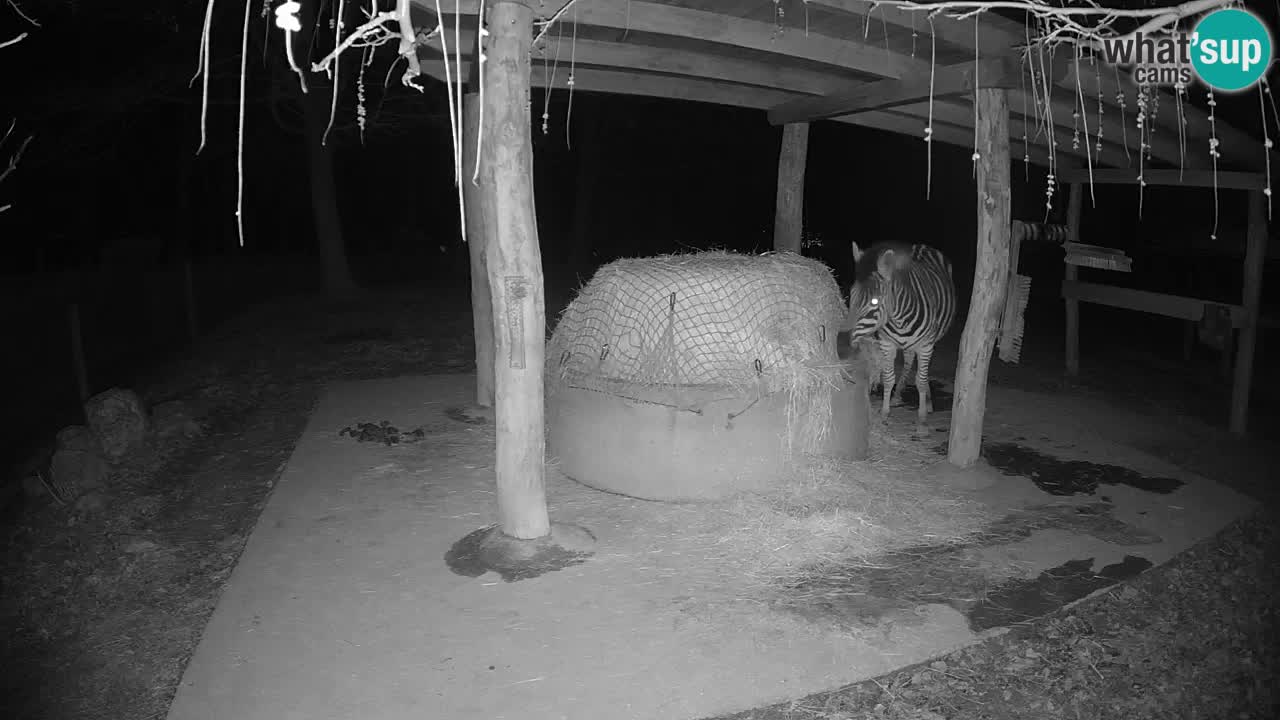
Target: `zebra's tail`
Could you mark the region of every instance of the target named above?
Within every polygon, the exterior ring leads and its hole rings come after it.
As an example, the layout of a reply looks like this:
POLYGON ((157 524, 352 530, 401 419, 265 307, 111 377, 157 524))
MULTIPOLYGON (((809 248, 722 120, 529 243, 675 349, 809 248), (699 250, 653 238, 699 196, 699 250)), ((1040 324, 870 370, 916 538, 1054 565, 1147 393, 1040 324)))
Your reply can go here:
POLYGON ((1014 220, 1012 224, 1014 233, 1020 233, 1020 239, 1024 241, 1041 242, 1061 245, 1068 241, 1069 237, 1068 229, 1066 225, 1037 222, 1027 222, 1014 220))

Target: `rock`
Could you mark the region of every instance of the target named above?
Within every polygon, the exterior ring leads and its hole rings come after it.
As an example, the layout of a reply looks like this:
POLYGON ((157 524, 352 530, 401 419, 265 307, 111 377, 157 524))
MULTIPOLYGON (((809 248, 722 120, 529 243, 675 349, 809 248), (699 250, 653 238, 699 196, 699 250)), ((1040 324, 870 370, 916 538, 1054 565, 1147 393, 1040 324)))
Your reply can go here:
POLYGON ((197 437, 203 432, 203 428, 199 422, 195 420, 194 414, 186 404, 181 401, 175 400, 158 404, 152 409, 151 420, 152 430, 158 438, 166 439, 179 436, 189 438, 197 437))
POLYGON ((84 406, 89 427, 97 438, 106 457, 113 460, 121 458, 142 446, 148 433, 149 423, 142 401, 133 391, 114 388, 89 399, 84 406))
POLYGON ((65 427, 56 434, 55 450, 87 451, 99 449, 100 445, 88 427, 79 425, 65 427))
POLYGON ((102 487, 106 484, 109 474, 109 466, 99 449, 80 450, 69 448, 61 448, 56 450, 50 462, 48 479, 64 500, 70 500, 102 487))

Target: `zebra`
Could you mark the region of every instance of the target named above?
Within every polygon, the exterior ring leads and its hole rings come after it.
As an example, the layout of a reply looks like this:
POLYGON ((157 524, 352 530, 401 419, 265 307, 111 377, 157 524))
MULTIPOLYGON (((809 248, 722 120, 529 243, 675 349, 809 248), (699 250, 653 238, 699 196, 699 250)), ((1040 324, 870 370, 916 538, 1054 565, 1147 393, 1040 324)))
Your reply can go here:
POLYGON ((929 367, 935 345, 950 329, 957 311, 957 298, 951 263, 940 251, 927 245, 890 242, 879 243, 864 251, 852 241, 852 253, 856 264, 855 281, 850 292, 848 316, 840 331, 849 333, 850 343, 864 337, 876 337, 881 350, 881 379, 884 389, 881 417, 887 419, 892 395, 901 401, 902 386, 896 386, 894 363, 898 351, 902 350, 904 361, 904 384, 913 364, 917 365, 916 383, 920 399, 918 416, 921 423, 933 409, 929 381, 929 367))

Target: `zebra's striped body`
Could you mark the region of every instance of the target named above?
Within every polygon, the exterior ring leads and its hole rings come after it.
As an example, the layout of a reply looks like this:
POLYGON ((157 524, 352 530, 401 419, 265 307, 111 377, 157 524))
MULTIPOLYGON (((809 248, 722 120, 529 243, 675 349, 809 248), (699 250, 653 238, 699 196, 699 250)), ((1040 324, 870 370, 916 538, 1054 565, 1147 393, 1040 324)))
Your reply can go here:
POLYGON ((857 265, 854 285, 850 292, 849 314, 842 330, 850 332, 850 342, 869 336, 876 337, 881 350, 881 380, 884 388, 882 416, 888 417, 891 396, 901 400, 902 386, 896 386, 894 363, 898 351, 902 350, 904 361, 904 378, 916 364, 916 384, 920 399, 918 414, 921 422, 932 410, 929 376, 929 367, 934 346, 949 330, 955 318, 957 302, 951 262, 939 251, 924 244, 882 243, 863 251, 853 242, 852 251, 857 265))

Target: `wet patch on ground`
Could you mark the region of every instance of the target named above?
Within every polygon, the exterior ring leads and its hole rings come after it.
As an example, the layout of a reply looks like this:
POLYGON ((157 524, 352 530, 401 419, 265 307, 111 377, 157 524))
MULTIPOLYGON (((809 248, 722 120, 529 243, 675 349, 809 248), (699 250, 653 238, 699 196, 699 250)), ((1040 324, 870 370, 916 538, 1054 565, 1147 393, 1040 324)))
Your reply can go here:
POLYGON ((1126 555, 1123 561, 1105 566, 1097 571, 1093 570, 1094 559, 1073 560, 1041 572, 1034 580, 1012 579, 997 586, 966 613, 970 628, 976 632, 1023 623, 1042 617, 1074 601, 1085 597, 1096 591, 1134 577, 1153 566, 1149 560, 1133 555, 1126 555))
MULTIPOLYGON (((980 455, 991 465, 1005 475, 1027 477, 1042 491, 1055 496, 1092 495, 1103 485, 1123 485, 1158 494, 1169 494, 1184 486, 1184 481, 1171 477, 1145 475, 1129 468, 1107 463, 1096 463, 1084 460, 1068 460, 1055 457, 1016 443, 1006 442, 985 442, 980 455)), ((943 443, 934 449, 939 455, 947 455, 947 443, 943 443)))
POLYGON ((1030 578, 1009 577, 1006 569, 992 567, 983 550, 1020 542, 1039 530, 1057 529, 1095 537, 1116 545, 1135 546, 1159 542, 1160 538, 1109 516, 1109 503, 1094 503, 1087 505, 1054 505, 1032 508, 1008 515, 965 543, 917 546, 870 557, 813 566, 780 587, 775 606, 810 620, 832 621, 849 626, 875 626, 889 620, 909 623, 913 610, 923 604, 945 604, 964 614, 975 632, 1022 622, 1042 616, 1105 587, 1137 575, 1153 565, 1149 560, 1129 554, 1123 562, 1093 570, 1094 558, 1073 559, 1030 578))
POLYGON ((584 563, 593 554, 594 536, 581 527, 558 524, 553 525, 549 535, 533 540, 521 540, 505 535, 498 526, 489 526, 473 531, 456 542, 445 555, 445 562, 453 573, 468 577, 479 577, 490 571, 497 572, 506 583, 529 579, 584 563))
POLYGON ((1169 477, 1149 476, 1122 466, 1078 460, 1063 460, 1015 443, 984 443, 982 454, 991 465, 1007 475, 1016 475, 1030 478, 1042 491, 1059 496, 1082 494, 1094 494, 1100 485, 1124 485, 1152 493, 1167 494, 1174 492, 1184 484, 1181 480, 1169 477))

